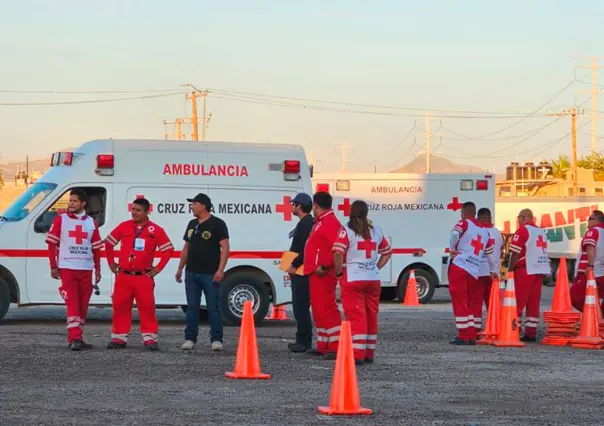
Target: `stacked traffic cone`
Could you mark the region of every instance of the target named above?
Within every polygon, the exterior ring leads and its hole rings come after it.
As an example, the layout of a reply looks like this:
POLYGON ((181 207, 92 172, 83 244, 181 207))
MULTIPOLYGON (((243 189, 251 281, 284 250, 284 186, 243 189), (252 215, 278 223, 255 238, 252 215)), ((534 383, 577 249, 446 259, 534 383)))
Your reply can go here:
POLYGON ((239 379, 269 379, 271 375, 262 373, 260 369, 260 365, 253 314, 251 301, 244 302, 244 311, 241 326, 235 366, 234 372, 226 372, 225 375, 230 378, 239 379))
POLYGON ((482 345, 488 345, 493 343, 498 338, 499 332, 499 324, 501 305, 499 283, 499 279, 493 279, 487 313, 486 326, 484 332, 477 333, 480 338, 476 343, 482 345))
POLYGON ((332 386, 329 407, 319 405, 318 409, 321 413, 331 415, 342 415, 371 414, 372 410, 360 407, 360 399, 357 381, 355 361, 352 344, 351 326, 349 321, 342 321, 335 369, 332 386))
POLYGON ((570 294, 566 262, 566 258, 561 258, 559 266, 552 304, 552 310, 543 312, 543 319, 547 324, 545 336, 540 342, 547 345, 560 346, 564 346, 577 336, 577 323, 580 318, 580 313, 573 310, 570 294))
POLYGON ((270 320, 283 321, 290 320, 290 319, 287 315, 287 313, 285 307, 281 306, 274 306, 274 304, 270 315, 265 319, 270 320))
POLYGON ((604 340, 604 320, 601 309, 600 298, 597 286, 595 291, 596 295, 596 309, 598 317, 599 331, 600 335, 604 340))
POLYGON ((499 333, 497 340, 492 342, 493 345, 499 347, 525 347, 524 343, 520 341, 520 326, 517 311, 515 288, 513 272, 508 272, 508 277, 504 294, 503 302, 501 310, 499 325, 498 329, 499 333))
POLYGON ((597 310, 599 309, 597 301, 598 294, 594 275, 592 270, 589 270, 588 276, 585 300, 581 321, 581 325, 578 337, 572 339, 570 343, 573 348, 596 349, 602 349, 604 346, 604 339, 600 336, 597 310))
POLYGON ((417 291, 417 287, 415 275, 414 270, 411 270, 407 285, 407 286, 403 303, 400 304, 403 306, 421 306, 418 298, 417 291))

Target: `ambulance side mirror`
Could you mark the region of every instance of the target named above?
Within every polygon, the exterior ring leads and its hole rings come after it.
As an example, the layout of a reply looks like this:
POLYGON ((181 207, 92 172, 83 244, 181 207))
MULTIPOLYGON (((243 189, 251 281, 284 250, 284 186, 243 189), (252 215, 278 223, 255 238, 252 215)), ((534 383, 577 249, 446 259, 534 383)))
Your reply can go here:
POLYGON ((37 218, 34 224, 34 231, 37 233, 42 233, 44 234, 49 232, 52 225, 54 219, 58 212, 52 211, 47 211, 37 218))

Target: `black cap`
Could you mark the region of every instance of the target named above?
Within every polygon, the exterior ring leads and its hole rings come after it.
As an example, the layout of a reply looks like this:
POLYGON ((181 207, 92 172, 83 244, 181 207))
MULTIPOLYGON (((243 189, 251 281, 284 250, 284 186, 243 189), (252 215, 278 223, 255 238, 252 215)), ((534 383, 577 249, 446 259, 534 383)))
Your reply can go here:
POLYGON ((195 197, 191 199, 187 199, 188 202, 192 203, 197 202, 203 205, 205 205, 207 210, 210 210, 212 206, 211 200, 209 196, 205 194, 201 193, 200 193, 195 196, 195 197))
POLYGON ((308 205, 312 205, 313 203, 312 199, 310 195, 306 193, 298 193, 291 201, 292 204, 308 205))

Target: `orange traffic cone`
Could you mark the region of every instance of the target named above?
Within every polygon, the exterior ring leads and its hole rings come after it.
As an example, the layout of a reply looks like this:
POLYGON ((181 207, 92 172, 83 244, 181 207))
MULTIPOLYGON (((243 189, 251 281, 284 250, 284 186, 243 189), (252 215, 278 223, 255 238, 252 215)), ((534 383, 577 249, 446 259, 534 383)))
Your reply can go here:
POLYGON ((596 349, 602 349, 604 345, 604 341, 599 334, 599 328, 596 298, 597 300, 597 289, 593 271, 589 270, 588 276, 585 300, 581 322, 579 336, 571 340, 571 346, 575 348, 596 349))
POLYGON ((349 321, 342 321, 334 375, 333 380, 329 407, 319 406, 318 409, 321 413, 331 415, 340 415, 371 414, 372 410, 360 407, 360 399, 357 381, 356 370, 352 342, 351 328, 349 321))
POLYGON ((499 322, 501 305, 500 298, 499 279, 493 279, 490 296, 485 331, 477 334, 483 337, 475 342, 478 344, 485 345, 491 344, 498 338, 499 332, 499 322))
POLYGON ((499 325, 499 335, 497 340, 491 343, 495 346, 502 347, 525 347, 524 343, 520 341, 520 327, 517 312, 516 297, 513 272, 508 272, 508 278, 504 295, 503 303, 499 325))
POLYGON ((414 270, 411 270, 407 285, 407 286, 403 303, 400 305, 407 306, 421 306, 418 298, 416 280, 414 270))
POLYGON ((604 320, 601 309, 600 298, 597 286, 595 290, 596 296, 596 311, 598 316, 598 320, 600 337, 604 338, 604 320))
POLYGON ((240 333, 234 372, 226 372, 225 375, 230 378, 239 379, 269 379, 271 375, 261 373, 255 329, 254 320, 252 310, 252 302, 247 300, 244 304, 244 310, 240 333))
POLYGON ((266 319, 269 320, 283 321, 290 320, 290 319, 287 315, 287 313, 285 307, 281 306, 275 306, 273 305, 271 313, 266 319))
POLYGON ((552 310, 543 312, 543 319, 547 324, 545 335, 541 342, 546 345, 563 346, 567 345, 573 338, 577 336, 577 322, 580 318, 580 313, 573 310, 571 302, 566 262, 566 258, 561 258, 560 261, 552 305, 552 310))

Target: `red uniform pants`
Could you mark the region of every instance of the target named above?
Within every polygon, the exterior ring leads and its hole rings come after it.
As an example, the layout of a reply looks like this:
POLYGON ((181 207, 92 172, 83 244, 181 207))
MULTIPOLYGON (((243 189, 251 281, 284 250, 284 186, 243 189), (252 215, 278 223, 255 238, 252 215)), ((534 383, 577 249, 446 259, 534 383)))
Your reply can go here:
POLYGON ((317 340, 316 351, 322 353, 337 352, 339 337, 341 326, 341 314, 336 301, 336 293, 337 279, 330 273, 321 277, 314 274, 310 275, 310 288, 311 310, 315 324, 317 335, 317 340))
POLYGON ((514 270, 514 282, 515 286, 518 320, 521 320, 523 311, 526 307, 526 315, 524 323, 524 336, 536 338, 540 315, 540 306, 543 275, 539 274, 535 275, 528 275, 526 267, 519 267, 514 270))
POLYGON ((486 307, 488 312, 489 307, 489 303, 492 284, 492 280, 491 276, 486 276, 477 278, 476 292, 475 297, 479 299, 474 304, 475 311, 473 312, 475 327, 477 331, 480 331, 482 327, 483 305, 483 301, 486 307))
MULTIPOLYGON (((585 296, 587 283, 587 278, 585 273, 578 273, 570 289, 570 294, 573 307, 582 313, 585 300, 585 296)), ((596 282, 598 290, 598 295, 600 298, 604 298, 604 277, 597 277, 596 282)), ((604 314, 604 301, 602 301, 601 308, 602 313, 604 314)))
POLYGON ((86 321, 89 304, 93 289, 92 278, 92 271, 88 270, 82 270, 60 269, 61 285, 59 292, 64 299, 66 304, 66 308, 68 343, 70 344, 75 340, 83 340, 83 327, 86 321))
POLYGON ((353 348, 355 359, 363 360, 368 359, 374 359, 375 352, 377 341, 378 319, 379 302, 381 291, 381 283, 379 280, 373 281, 356 281, 348 282, 344 276, 340 281, 341 294, 341 298, 346 320, 350 322, 351 326, 353 348))
POLYGON ((448 269, 449 288, 457 330, 457 337, 462 340, 476 340, 477 336, 477 332, 475 327, 474 314, 477 310, 477 305, 482 306, 482 300, 479 295, 478 289, 478 280, 465 270, 452 263, 451 263, 448 269))
POLYGON ((158 324, 155 313, 154 284, 153 279, 145 275, 140 275, 134 276, 123 273, 118 273, 116 277, 115 286, 112 298, 113 315, 112 320, 112 341, 119 343, 127 343, 129 334, 131 329, 133 302, 135 298, 139 313, 141 334, 144 344, 147 345, 157 342, 158 324))

